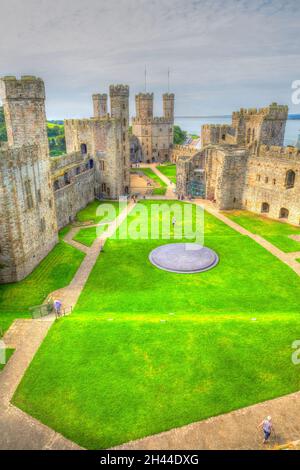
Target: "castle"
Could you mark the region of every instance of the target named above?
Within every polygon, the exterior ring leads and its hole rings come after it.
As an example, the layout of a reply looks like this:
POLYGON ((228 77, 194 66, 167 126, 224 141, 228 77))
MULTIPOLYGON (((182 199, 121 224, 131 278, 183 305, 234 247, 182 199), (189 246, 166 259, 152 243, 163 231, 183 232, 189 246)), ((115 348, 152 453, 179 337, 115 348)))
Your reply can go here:
POLYGON ((173 143, 174 109, 174 93, 165 93, 163 96, 163 117, 153 117, 153 101, 154 97, 153 93, 141 93, 135 96, 136 108, 136 116, 132 120, 131 154, 131 161, 148 163, 153 162, 162 162, 171 160, 173 143))
POLYGON ((232 114, 232 125, 204 125, 201 132, 202 144, 201 150, 178 148, 174 149, 174 158, 177 162, 177 192, 179 197, 191 196, 205 198, 214 202, 219 210, 244 209, 257 213, 261 213, 276 219, 284 219, 294 224, 300 225, 300 187, 298 179, 300 175, 300 150, 294 147, 283 147, 288 107, 274 104, 262 109, 242 109, 232 114))
POLYGON ((3 105, 8 138, 8 143, 0 143, 0 218, 1 222, 0 241, 0 283, 5 283, 19 281, 28 275, 50 251, 58 241, 58 230, 73 220, 77 212, 97 197, 117 198, 130 192, 129 103, 129 87, 124 85, 110 85, 110 114, 107 113, 107 95, 93 95, 94 116, 89 119, 73 119, 65 121, 65 129, 67 153, 60 157, 49 157, 49 150, 46 123, 44 82, 39 78, 24 75, 20 80, 9 76, 0 79, 0 95, 3 105))

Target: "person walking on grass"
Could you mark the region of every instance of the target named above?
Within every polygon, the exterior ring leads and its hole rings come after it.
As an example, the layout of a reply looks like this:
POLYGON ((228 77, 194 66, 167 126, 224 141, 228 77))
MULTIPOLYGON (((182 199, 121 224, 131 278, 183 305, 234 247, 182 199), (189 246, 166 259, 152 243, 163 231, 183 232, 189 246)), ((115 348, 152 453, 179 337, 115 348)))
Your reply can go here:
POLYGON ((263 430, 264 436, 263 444, 266 444, 268 441, 271 435, 273 425, 271 416, 267 416, 259 425, 258 428, 260 428, 263 430))

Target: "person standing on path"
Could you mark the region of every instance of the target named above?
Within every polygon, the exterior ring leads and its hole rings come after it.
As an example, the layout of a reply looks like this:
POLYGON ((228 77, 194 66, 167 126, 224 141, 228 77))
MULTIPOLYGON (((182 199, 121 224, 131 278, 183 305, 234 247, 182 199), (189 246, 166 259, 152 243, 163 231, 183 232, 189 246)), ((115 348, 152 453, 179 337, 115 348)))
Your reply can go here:
POLYGON ((176 224, 176 218, 174 215, 172 219, 172 222, 173 230, 176 224))
POLYGON ((271 416, 267 416, 259 425, 258 428, 260 428, 263 430, 264 436, 263 444, 266 444, 269 439, 271 435, 273 425, 272 424, 272 420, 271 416))

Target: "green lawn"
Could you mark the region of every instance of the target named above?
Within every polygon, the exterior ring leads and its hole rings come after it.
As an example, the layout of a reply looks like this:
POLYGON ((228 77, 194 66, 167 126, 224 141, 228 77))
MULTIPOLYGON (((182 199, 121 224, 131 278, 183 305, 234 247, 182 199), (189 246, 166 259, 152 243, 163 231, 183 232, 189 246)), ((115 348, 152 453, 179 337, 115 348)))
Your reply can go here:
POLYGON ((63 242, 59 242, 54 248, 32 273, 25 280, 12 284, 0 285, 0 329, 4 332, 8 329, 11 323, 17 318, 29 317, 28 307, 41 304, 47 296, 51 292, 69 284, 82 261, 84 257, 83 253, 70 246, 63 242))
POLYGON ((224 212, 224 215, 253 233, 258 234, 285 252, 289 252, 300 251, 300 243, 290 238, 289 235, 300 235, 300 228, 287 224, 287 223, 278 221, 261 216, 248 211, 243 211, 235 210, 237 211, 224 212))
MULTIPOLYGON (((236 232, 211 215, 205 214, 205 243, 219 254, 220 262, 212 271, 190 275, 178 274, 162 271, 149 264, 148 255, 153 248, 170 240, 109 240, 104 251, 98 259, 72 315, 56 322, 32 362, 13 399, 14 404, 69 438, 90 449, 104 448, 156 433, 268 399, 299 390, 300 386, 300 368, 291 363, 292 342, 300 337, 299 306, 299 277, 290 269, 252 240, 236 232)), ((136 221, 141 206, 151 207, 150 200, 137 205, 128 221, 136 221)))
POLYGON ((2 371, 12 355, 14 351, 14 349, 6 349, 6 353, 5 351, 6 357, 6 364, 2 364, 0 361, 0 371, 1 373, 1 369, 2 371))
POLYGON ((72 239, 80 243, 89 247, 92 246, 92 245, 96 238, 100 236, 103 232, 107 230, 108 226, 108 224, 104 224, 106 225, 101 225, 98 227, 89 227, 80 229, 78 233, 72 239))
POLYGON ((101 201, 95 200, 87 205, 84 209, 78 212, 76 216, 77 221, 82 222, 89 222, 93 223, 106 222, 110 222, 114 220, 125 207, 128 202, 122 201, 123 202, 115 201, 101 201), (97 214, 97 209, 103 207, 103 209, 99 209, 100 213, 97 214))
POLYGON ((152 192, 153 195, 165 195, 167 188, 167 184, 163 181, 155 174, 151 168, 139 168, 137 169, 133 169, 132 168, 131 173, 142 173, 147 177, 152 180, 155 184, 159 185, 159 187, 154 188, 152 192))
POLYGON ((157 167, 158 170, 166 176, 169 180, 175 184, 176 184, 176 165, 174 164, 168 164, 164 165, 161 165, 157 167))

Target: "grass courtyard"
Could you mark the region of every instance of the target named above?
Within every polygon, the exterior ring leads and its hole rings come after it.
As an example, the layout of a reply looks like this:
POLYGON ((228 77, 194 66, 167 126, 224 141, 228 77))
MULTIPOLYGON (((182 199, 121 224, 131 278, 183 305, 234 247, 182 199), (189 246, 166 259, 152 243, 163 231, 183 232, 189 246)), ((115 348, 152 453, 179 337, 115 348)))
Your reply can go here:
POLYGON ((164 164, 166 165, 161 165, 157 167, 158 170, 166 176, 169 180, 175 184, 176 184, 176 165, 174 164, 164 164))
MULTIPOLYGON (((171 273, 157 269, 148 260, 149 252, 157 246, 170 240, 155 239, 110 239, 99 257, 71 316, 56 321, 35 357, 14 396, 14 404, 72 440, 87 448, 93 449, 104 448, 156 433, 278 396, 300 390, 300 369, 291 362, 292 342, 300 337, 299 308, 300 280, 293 271, 249 238, 238 233, 209 214, 205 214, 205 244, 219 253, 220 263, 210 271, 191 275, 171 273)), ((151 208, 153 203, 146 201, 137 205, 128 220, 139 225, 141 231, 149 229, 151 222, 138 221, 141 207, 151 208)), ((160 220, 166 217, 167 212, 157 216, 160 220)), ((172 203, 164 201, 165 207, 172 203)))
POLYGON ((248 211, 242 211, 236 210, 234 211, 223 212, 226 216, 251 232, 261 236, 276 246, 281 250, 285 252, 293 252, 300 251, 300 243, 288 237, 291 235, 300 235, 300 228, 293 226, 289 224, 258 215, 248 211))
POLYGON ((72 239, 86 246, 91 247, 96 238, 100 236, 102 233, 106 231, 109 225, 107 224, 103 224, 105 225, 101 225, 98 227, 89 227, 80 229, 77 234, 72 239))
POLYGON ((0 285, 0 330, 4 333, 16 318, 24 318, 29 317, 29 307, 41 304, 51 292, 56 290, 69 284, 82 261, 84 257, 83 253, 68 245, 61 240, 48 255, 30 275, 25 279, 17 283, 0 285))

